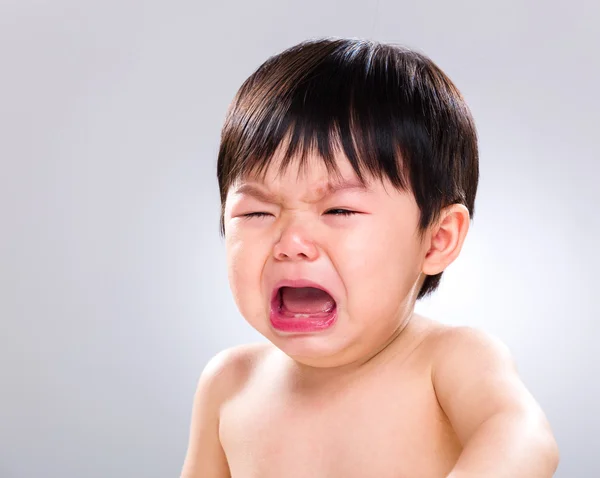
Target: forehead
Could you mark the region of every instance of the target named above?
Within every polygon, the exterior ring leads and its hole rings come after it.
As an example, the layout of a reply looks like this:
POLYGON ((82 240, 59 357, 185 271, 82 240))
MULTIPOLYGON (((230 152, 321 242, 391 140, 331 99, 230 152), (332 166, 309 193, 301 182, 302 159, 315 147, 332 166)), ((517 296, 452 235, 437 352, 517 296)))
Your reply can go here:
POLYGON ((360 193, 370 192, 367 183, 360 180, 350 167, 350 172, 328 172, 326 166, 320 167, 316 164, 299 170, 298 165, 292 165, 282 172, 276 168, 270 168, 263 177, 251 176, 234 184, 230 191, 234 194, 241 197, 247 196, 253 197, 265 202, 273 202, 286 203, 299 200, 308 203, 316 203, 336 193, 343 191, 356 191, 360 193))
POLYGON ((309 186, 315 189, 321 189, 340 182, 361 182, 366 185, 369 181, 363 175, 363 182, 359 177, 344 154, 335 154, 333 164, 329 163, 323 158, 314 154, 307 154, 304 159, 298 155, 288 159, 277 153, 260 171, 250 171, 240 177, 238 181, 243 182, 249 181, 263 183, 267 185, 273 185, 279 183, 303 186, 309 186))
POLYGON ((222 205, 230 208, 236 205, 250 204, 246 201, 258 200, 264 203, 277 204, 294 209, 301 204, 319 204, 325 201, 350 200, 358 200, 372 206, 378 204, 382 207, 413 207, 419 210, 410 187, 393 183, 385 173, 378 174, 366 165, 360 169, 360 177, 355 171, 352 165, 346 157, 335 156, 335 168, 328 167, 325 159, 318 156, 307 156, 304 163, 295 158, 281 168, 281 161, 272 161, 266 164, 264 169, 257 174, 243 174, 230 184, 222 205))

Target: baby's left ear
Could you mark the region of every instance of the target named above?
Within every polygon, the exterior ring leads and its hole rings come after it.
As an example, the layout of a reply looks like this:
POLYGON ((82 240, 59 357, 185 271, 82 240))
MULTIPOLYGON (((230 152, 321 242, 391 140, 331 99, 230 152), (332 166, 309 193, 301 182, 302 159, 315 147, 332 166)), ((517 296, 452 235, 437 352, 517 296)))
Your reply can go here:
POLYGON ((435 275, 440 273, 457 258, 460 252, 469 228, 470 222, 470 217, 467 207, 461 204, 453 204, 442 210, 439 222, 431 229, 428 249, 423 263, 422 272, 428 275, 435 275))

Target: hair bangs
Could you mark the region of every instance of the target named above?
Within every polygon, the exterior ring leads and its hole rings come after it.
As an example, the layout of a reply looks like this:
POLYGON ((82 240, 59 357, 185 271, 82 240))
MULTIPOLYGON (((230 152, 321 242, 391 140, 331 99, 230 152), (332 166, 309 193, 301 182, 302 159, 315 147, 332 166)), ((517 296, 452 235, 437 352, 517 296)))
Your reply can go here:
MULTIPOLYGON (((409 189, 408 173, 411 148, 405 148, 407 142, 414 143, 414 136, 426 134, 425 128, 416 128, 413 120, 415 113, 399 85, 402 81, 390 66, 390 54, 381 48, 343 49, 338 44, 338 49, 314 64, 312 58, 306 58, 305 64, 281 65, 269 60, 243 85, 231 106, 222 134, 222 143, 219 158, 219 176, 223 203, 230 184, 243 177, 263 178, 276 157, 279 161, 278 175, 283 173, 291 163, 297 163, 299 175, 315 157, 321 159, 330 174, 339 175, 336 160, 340 153, 348 160, 360 181, 364 181, 369 177, 380 179, 387 177, 394 186, 400 189, 409 189)), ((417 141, 422 150, 426 142, 417 141)))

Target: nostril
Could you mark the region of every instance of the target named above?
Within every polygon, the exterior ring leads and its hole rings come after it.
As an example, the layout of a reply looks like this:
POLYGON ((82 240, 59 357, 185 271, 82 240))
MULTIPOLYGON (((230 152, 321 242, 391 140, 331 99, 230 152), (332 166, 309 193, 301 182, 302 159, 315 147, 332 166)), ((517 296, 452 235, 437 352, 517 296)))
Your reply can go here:
POLYGON ((315 243, 297 235, 287 235, 283 237, 275 244, 272 252, 274 257, 280 260, 300 260, 304 261, 309 260, 313 260, 317 258, 319 254, 315 243))

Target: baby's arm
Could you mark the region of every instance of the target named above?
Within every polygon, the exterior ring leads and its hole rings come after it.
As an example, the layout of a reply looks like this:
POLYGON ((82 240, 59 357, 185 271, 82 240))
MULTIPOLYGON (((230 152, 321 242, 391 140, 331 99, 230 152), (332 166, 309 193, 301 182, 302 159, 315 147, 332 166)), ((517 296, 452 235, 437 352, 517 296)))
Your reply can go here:
POLYGON ((482 333, 469 328, 457 328, 447 332, 440 338, 432 372, 433 383, 439 403, 449 419, 463 446, 463 452, 448 478, 505 478, 551 478, 558 465, 558 449, 545 415, 519 378, 511 357, 506 347, 482 333))
POLYGON ((188 447, 180 478, 231 478, 226 458, 220 443, 218 434, 219 414, 219 407, 227 394, 230 387, 230 377, 232 373, 232 359, 230 349, 218 354, 211 359, 201 374, 194 397, 188 447))

